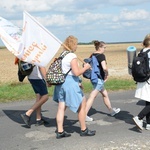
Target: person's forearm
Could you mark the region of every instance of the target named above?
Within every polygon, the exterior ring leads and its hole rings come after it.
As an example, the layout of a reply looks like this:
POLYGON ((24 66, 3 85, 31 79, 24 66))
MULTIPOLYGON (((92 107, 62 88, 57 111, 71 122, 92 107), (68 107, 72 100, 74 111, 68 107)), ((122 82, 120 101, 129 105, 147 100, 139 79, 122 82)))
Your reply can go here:
POLYGON ((46 76, 46 69, 44 67, 40 67, 40 69, 41 73, 45 80, 46 76))

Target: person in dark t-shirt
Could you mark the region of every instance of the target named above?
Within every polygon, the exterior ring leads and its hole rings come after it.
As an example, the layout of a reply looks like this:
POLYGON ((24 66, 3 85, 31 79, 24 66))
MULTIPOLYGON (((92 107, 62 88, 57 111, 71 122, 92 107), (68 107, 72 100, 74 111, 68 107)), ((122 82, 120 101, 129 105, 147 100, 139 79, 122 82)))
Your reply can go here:
MULTIPOLYGON (((112 108, 111 104, 107 91, 104 86, 104 82, 106 82, 108 77, 108 70, 106 60, 106 56, 105 58, 104 52, 106 48, 106 46, 105 42, 101 41, 94 41, 95 50, 97 50, 91 55, 95 55, 95 57, 96 57, 99 64, 100 75, 102 76, 98 77, 98 82, 96 83, 94 83, 91 81, 92 84, 94 89, 91 93, 87 101, 86 108, 86 114, 88 114, 89 111, 94 101, 94 100, 98 94, 100 92, 102 95, 104 103, 108 109, 109 110, 109 114, 112 116, 113 116, 120 112, 120 108, 112 108)), ((93 118, 92 118, 87 115, 86 118, 86 121, 93 121, 93 118)))
POLYGON ((104 54, 100 54, 94 53, 92 55, 96 56, 97 60, 99 64, 100 74, 103 80, 104 80, 105 76, 105 73, 101 64, 101 62, 106 61, 105 55, 104 54))

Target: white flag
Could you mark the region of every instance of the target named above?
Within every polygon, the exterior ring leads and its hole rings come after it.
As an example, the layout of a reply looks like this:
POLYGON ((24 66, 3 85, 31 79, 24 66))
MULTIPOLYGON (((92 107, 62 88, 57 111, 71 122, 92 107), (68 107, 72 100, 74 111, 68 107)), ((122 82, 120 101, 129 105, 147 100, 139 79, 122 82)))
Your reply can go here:
POLYGON ((30 15, 26 12, 24 12, 24 23, 23 30, 22 39, 24 46, 24 52, 21 58, 24 61, 29 62, 39 66, 46 66, 54 56, 59 49, 62 43, 58 38, 57 38, 43 26, 38 22, 30 15))
POLYGON ((7 20, 1 17, 0 18, 0 35, 1 39, 9 51, 13 53, 15 56, 19 57, 21 55, 23 48, 23 46, 21 42, 22 29, 21 29, 14 25, 10 22, 7 20))
POLYGON ((51 60, 57 52, 61 46, 62 42, 50 32, 30 15, 26 12, 24 12, 24 18, 23 22, 24 22, 23 26, 23 30, 15 26, 10 22, 4 18, 0 17, 0 36, 7 49, 20 59, 26 62, 32 63, 39 66, 46 66, 51 60))

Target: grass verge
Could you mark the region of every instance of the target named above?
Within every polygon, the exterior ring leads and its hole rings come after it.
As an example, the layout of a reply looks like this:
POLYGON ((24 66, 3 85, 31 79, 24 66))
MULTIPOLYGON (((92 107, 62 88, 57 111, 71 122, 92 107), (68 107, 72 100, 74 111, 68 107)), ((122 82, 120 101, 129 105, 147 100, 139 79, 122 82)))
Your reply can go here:
MULTIPOLYGON (((5 83, 0 85, 0 102, 4 103, 9 102, 24 100, 28 100, 35 99, 35 96, 32 88, 30 84, 31 83, 9 83, 11 84, 5 83)), ((105 84, 106 89, 109 91, 127 90, 135 89, 136 86, 134 81, 133 80, 125 79, 118 79, 112 78, 114 79, 109 79, 105 84)), ((83 81, 84 93, 88 93, 92 91, 92 86, 90 82, 85 80, 83 81)), ((52 96, 54 88, 54 86, 48 88, 50 98, 52 96)))
MULTIPOLYGON (((136 86, 135 81, 134 81, 131 79, 124 79, 113 78, 109 79, 105 84, 105 88, 108 90, 106 91, 112 91, 127 90, 131 90, 136 88, 136 86)), ((90 82, 83 82, 84 90, 85 93, 88 93, 92 91, 92 86, 90 82)))

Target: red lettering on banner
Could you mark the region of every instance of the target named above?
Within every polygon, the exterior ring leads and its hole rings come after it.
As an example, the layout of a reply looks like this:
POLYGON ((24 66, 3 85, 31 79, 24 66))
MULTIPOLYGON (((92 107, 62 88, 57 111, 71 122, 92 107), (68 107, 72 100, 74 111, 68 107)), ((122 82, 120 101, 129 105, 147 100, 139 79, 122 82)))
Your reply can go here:
POLYGON ((6 39, 7 38, 5 38, 1 35, 0 34, 1 39, 5 41, 8 45, 10 48, 11 49, 7 49, 15 55, 20 53, 14 49, 6 39))
POLYGON ((38 62, 39 64, 41 61, 39 59, 44 52, 47 48, 47 46, 42 43, 41 43, 40 47, 36 42, 33 42, 32 45, 29 46, 27 50, 25 47, 25 52, 22 57, 22 60, 28 59, 26 58, 31 55, 32 52, 34 52, 35 48, 39 49, 39 50, 31 62, 32 63, 38 62))

